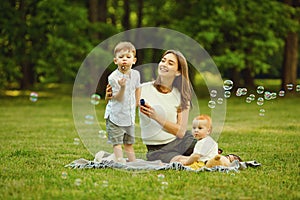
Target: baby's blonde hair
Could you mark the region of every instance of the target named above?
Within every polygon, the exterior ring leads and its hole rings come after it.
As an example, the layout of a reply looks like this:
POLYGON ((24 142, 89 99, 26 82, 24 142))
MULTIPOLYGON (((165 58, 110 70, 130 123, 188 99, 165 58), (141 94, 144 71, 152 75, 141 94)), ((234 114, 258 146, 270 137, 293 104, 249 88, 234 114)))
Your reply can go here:
POLYGON ((200 115, 194 118, 194 120, 206 120, 207 121, 207 125, 206 125, 209 130, 211 131, 212 129, 212 120, 210 116, 203 114, 201 115, 200 115))
POLYGON ((129 42, 125 42, 127 41, 123 42, 119 42, 116 46, 114 50, 114 55, 115 57, 117 53, 123 50, 128 50, 128 51, 133 53, 134 56, 136 56, 136 50, 133 44, 129 42))

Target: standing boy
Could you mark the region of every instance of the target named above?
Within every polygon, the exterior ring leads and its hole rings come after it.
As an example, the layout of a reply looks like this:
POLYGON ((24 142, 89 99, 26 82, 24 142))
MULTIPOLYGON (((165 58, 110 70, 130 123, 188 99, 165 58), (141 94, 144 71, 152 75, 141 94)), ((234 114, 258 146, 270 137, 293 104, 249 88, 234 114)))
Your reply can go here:
POLYGON ((138 71, 131 69, 132 65, 136 63, 136 50, 133 44, 129 42, 119 42, 114 49, 114 62, 117 66, 117 69, 110 74, 107 81, 112 88, 112 96, 107 105, 105 112, 106 126, 109 142, 113 143, 113 149, 116 162, 124 162, 123 156, 122 143, 129 161, 135 161, 135 155, 133 147, 135 140, 135 119, 136 107, 140 98, 140 75, 138 71))

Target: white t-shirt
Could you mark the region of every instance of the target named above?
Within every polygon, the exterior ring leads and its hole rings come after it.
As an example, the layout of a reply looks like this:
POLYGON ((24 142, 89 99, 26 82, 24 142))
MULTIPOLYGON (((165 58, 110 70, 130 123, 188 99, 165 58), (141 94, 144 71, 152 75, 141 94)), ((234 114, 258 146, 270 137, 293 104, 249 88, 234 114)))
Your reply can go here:
MULTIPOLYGON (((177 109, 180 105, 181 101, 181 97, 180 93, 177 88, 173 88, 171 92, 166 94, 158 92, 156 88, 153 86, 153 82, 148 82, 141 85, 141 99, 144 99, 150 106, 154 108, 157 113, 168 121, 175 123, 177 122, 177 109)), ((165 131, 159 123, 143 114, 139 112, 140 118, 141 136, 144 144, 149 145, 157 145, 166 144, 176 139, 176 136, 165 131)))
POLYGON ((218 153, 218 144, 209 136, 206 137, 198 141, 197 142, 194 148, 194 149, 193 153, 201 155, 198 161, 200 161, 204 162, 211 159, 211 158, 215 157, 218 153))
POLYGON ((140 87, 140 75, 138 71, 136 70, 131 69, 130 75, 126 75, 122 73, 117 69, 111 73, 108 78, 108 82, 112 87, 113 96, 114 95, 119 92, 120 88, 121 88, 119 84, 118 85, 118 80, 122 78, 126 78, 126 84, 125 89, 124 96, 122 101, 118 101, 114 99, 109 100, 108 104, 107 104, 104 117, 106 120, 109 116, 109 118, 112 122, 119 126, 130 126, 135 124, 136 102, 135 93, 136 89, 140 87))

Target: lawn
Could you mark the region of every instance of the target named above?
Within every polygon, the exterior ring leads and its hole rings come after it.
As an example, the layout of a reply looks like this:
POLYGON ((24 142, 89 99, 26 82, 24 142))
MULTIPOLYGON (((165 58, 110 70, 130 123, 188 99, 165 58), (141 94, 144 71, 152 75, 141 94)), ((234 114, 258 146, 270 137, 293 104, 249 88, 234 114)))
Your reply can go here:
MULTIPOLYGON (((74 138, 79 138, 78 134, 75 129, 72 112, 72 103, 71 94, 49 88, 48 90, 38 91, 40 95, 37 102, 31 102, 28 98, 28 92, 19 94, 15 90, 5 93, 18 96, 1 96, 0 115, 1 123, 0 132, 1 146, 0 199, 300 199, 299 172, 299 158, 297 154, 300 142, 299 135, 300 125, 299 121, 300 117, 299 95, 289 95, 264 102, 265 116, 259 116, 259 106, 254 102, 247 104, 244 97, 232 97, 228 99, 225 125, 218 141, 219 147, 223 149, 225 153, 235 153, 239 155, 245 160, 256 160, 263 165, 257 168, 249 168, 236 173, 204 172, 199 173, 180 171, 129 172, 111 169, 86 169, 82 170, 65 168, 64 166, 74 160, 79 158, 94 159, 82 143, 74 144, 74 138), (163 174, 165 178, 159 178, 158 174, 163 174)), ((207 106, 208 99, 200 99, 201 112, 209 114, 210 110, 207 106)), ((144 146, 140 143, 135 145, 138 152, 144 151, 144 146)), ((105 102, 101 100, 98 110, 103 110, 105 102)))

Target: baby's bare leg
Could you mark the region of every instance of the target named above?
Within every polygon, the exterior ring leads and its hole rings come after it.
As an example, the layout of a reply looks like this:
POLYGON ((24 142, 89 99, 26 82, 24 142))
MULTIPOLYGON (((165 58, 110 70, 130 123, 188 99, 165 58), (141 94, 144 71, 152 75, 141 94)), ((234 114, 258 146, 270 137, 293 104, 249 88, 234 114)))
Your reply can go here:
POLYGON ((170 162, 179 162, 183 164, 187 161, 189 157, 187 156, 178 155, 178 156, 173 157, 170 162))

